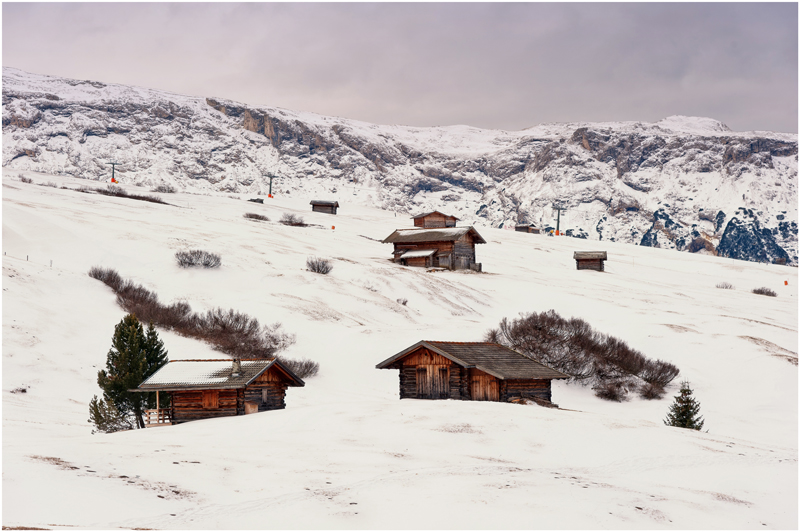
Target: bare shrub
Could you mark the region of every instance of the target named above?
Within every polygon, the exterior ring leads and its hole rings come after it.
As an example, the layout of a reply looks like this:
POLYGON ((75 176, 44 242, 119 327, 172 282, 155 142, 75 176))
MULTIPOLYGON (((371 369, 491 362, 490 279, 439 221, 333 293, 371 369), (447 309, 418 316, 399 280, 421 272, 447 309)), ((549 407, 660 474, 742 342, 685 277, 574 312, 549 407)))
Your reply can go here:
POLYGON ((302 379, 313 377, 317 375, 319 370, 319 363, 306 358, 296 360, 287 358, 279 357, 279 360, 296 375, 302 379))
POLYGON ((327 260, 315 257, 308 257, 306 262, 307 268, 310 271, 321 274, 328 274, 333 269, 333 265, 327 260))
POLYGON ((182 335, 207 341, 217 350, 239 358, 271 358, 295 342, 295 337, 283 330, 281 324, 261 325, 257 319, 231 309, 216 308, 201 314, 193 312, 186 302, 178 302, 167 305, 160 303, 157 294, 129 280, 123 280, 115 270, 93 267, 89 272, 90 276, 103 282, 114 290, 117 296, 117 302, 124 310, 135 315, 142 322, 151 322, 155 325, 170 329, 182 335))
POLYGON ((487 331, 484 336, 485 341, 505 345, 539 362, 571 376, 572 380, 593 385, 599 397, 614 400, 620 400, 640 383, 647 383, 664 387, 679 374, 679 369, 672 364, 660 360, 654 361, 627 345, 625 341, 593 330, 586 321, 576 318, 564 319, 553 310, 545 312, 528 314, 512 320, 502 319, 498 328, 487 331))
POLYGON ((628 393, 630 386, 628 382, 620 380, 616 380, 614 381, 607 381, 599 384, 594 387, 595 395, 600 398, 612 401, 621 402, 625 399, 628 393))
POLYGON ((679 373, 679 369, 673 364, 659 360, 655 361, 647 360, 644 367, 641 372, 637 374, 643 380, 650 384, 663 387, 670 383, 679 373))
POLYGON ((110 287, 117 293, 123 283, 123 280, 116 270, 110 268, 92 267, 89 271, 88 275, 93 278, 101 281, 110 287))
POLYGON ((772 297, 776 297, 777 293, 768 288, 764 287, 760 287, 762 288, 757 288, 752 290, 752 293, 760 295, 763 295, 772 297))
POLYGON ((647 383, 641 387, 639 391, 640 397, 647 400, 660 399, 664 396, 665 392, 665 388, 657 384, 651 383, 647 383))
POLYGON ((284 225, 304 227, 306 226, 303 218, 299 216, 292 213, 284 213, 278 222, 284 225))
POLYGON ((9 392, 15 394, 22 393, 27 393, 28 388, 26 387, 19 387, 14 389, 9 392))
POLYGON ((152 189, 151 188, 151 192, 164 193, 176 193, 176 188, 168 183, 162 183, 152 189))
POLYGON ((731 283, 725 282, 721 282, 716 285, 716 288, 723 289, 734 289, 735 287, 731 283))
POLYGON ((189 250, 176 252, 175 256, 179 266, 184 268, 198 266, 206 268, 215 268, 221 266, 221 256, 202 250, 189 250))
POLYGON ((243 216, 248 219, 250 219, 262 221, 270 221, 270 219, 266 216, 254 213, 245 213, 243 216))
POLYGON ((82 187, 77 190, 84 192, 89 192, 89 191, 104 195, 150 202, 169 205, 157 196, 146 195, 129 194, 120 186, 113 184, 109 184, 106 189, 99 188, 91 189, 87 187, 82 187))
POLYGON ((408 301, 406 298, 398 298, 397 301, 397 303, 402 304, 400 305, 406 306, 408 301))
POLYGON ((31 178, 24 175, 20 175, 19 178, 19 179, 21 182, 29 184, 33 182, 31 178))

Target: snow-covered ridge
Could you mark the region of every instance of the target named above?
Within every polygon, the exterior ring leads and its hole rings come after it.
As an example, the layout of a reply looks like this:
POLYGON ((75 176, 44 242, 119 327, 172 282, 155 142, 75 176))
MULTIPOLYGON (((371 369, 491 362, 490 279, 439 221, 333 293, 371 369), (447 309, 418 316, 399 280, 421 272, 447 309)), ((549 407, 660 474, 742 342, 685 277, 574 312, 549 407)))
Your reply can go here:
POLYGON ((150 186, 165 182, 184 189, 267 194, 272 174, 274 192, 350 204, 375 205, 404 214, 441 209, 470 225, 505 227, 521 221, 556 228, 554 202, 566 207, 559 227, 570 235, 593 240, 609 240, 707 253, 727 252, 737 259, 797 263, 797 134, 762 132, 734 132, 715 119, 674 115, 654 123, 626 122, 543 124, 520 131, 485 130, 462 125, 430 128, 374 124, 311 113, 244 104, 221 98, 190 97, 156 90, 30 74, 6 67, 3 71, 3 167, 104 180, 110 178, 112 160, 122 182, 150 186), (737 212, 749 212, 745 226, 737 212))

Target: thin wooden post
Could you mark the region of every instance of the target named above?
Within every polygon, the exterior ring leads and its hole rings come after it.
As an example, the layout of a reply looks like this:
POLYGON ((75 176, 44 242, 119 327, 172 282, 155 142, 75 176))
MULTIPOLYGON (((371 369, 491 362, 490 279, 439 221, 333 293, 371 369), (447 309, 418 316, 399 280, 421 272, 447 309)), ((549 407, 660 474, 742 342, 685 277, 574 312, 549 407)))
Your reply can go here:
POLYGON ((157 389, 156 393, 157 405, 157 410, 160 410, 159 401, 159 392, 157 389))

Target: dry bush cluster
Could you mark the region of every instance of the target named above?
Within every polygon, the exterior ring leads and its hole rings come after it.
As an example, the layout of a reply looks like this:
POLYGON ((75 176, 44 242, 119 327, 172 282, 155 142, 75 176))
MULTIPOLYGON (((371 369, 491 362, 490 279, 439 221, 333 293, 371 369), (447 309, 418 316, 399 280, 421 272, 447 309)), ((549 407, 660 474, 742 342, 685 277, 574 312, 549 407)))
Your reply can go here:
POLYGON ((77 189, 79 192, 88 193, 95 193, 108 196, 119 197, 167 205, 168 204, 156 196, 146 195, 129 194, 120 186, 109 184, 107 188, 91 188, 87 186, 82 186, 77 189))
POLYGON ((290 213, 284 213, 279 221, 280 224, 292 226, 305 227, 306 225, 303 218, 297 215, 290 213))
POLYGON ((716 288, 723 289, 734 289, 735 287, 731 283, 725 282, 721 282, 716 285, 716 288))
POLYGON ((623 340, 593 330, 587 322, 578 318, 564 319, 554 309, 546 312, 523 315, 514 320, 502 319, 498 328, 489 330, 485 336, 485 340, 506 345, 535 360, 571 376, 573 380, 586 384, 591 384, 599 397, 618 401, 624 399, 628 392, 638 390, 643 398, 658 398, 663 395, 664 389, 679 373, 679 369, 672 364, 659 360, 651 360, 638 351, 629 347, 623 340))
POLYGON ((202 313, 193 312, 187 303, 181 302, 165 305, 160 302, 157 295, 144 287, 128 280, 123 280, 115 270, 97 267, 92 267, 89 272, 90 276, 103 282, 116 293, 118 304, 126 311, 135 315, 142 323, 151 322, 155 325, 172 330, 181 335, 206 341, 216 349, 229 355, 241 358, 270 358, 294 343, 296 337, 283 331, 280 323, 269 325, 261 325, 257 319, 232 309, 228 310, 218 308, 202 313))
POLYGON ((164 193, 176 193, 177 191, 175 187, 166 183, 162 183, 152 189, 151 188, 151 192, 164 193))
POLYGON ((770 289, 766 287, 760 287, 762 288, 757 288, 752 290, 752 293, 760 295, 763 295, 772 297, 776 297, 777 293, 770 289))
POLYGON ((244 213, 244 218, 262 221, 270 221, 270 219, 266 216, 254 213, 244 213))
POLYGON ((408 301, 407 298, 399 298, 395 301, 400 304, 404 306, 406 306, 408 301))
POLYGON ((21 182, 29 184, 33 182, 31 178, 24 175, 22 175, 18 178, 21 182))
POLYGON ((322 274, 327 274, 331 272, 333 268, 333 266, 328 260, 315 257, 308 257, 306 263, 307 269, 312 272, 322 274))
POLYGON ((278 357, 281 362, 300 378, 303 379, 316 376, 319 370, 319 363, 306 358, 297 360, 278 357))
POLYGON ((215 268, 221 266, 221 257, 216 254, 201 250, 189 250, 176 252, 175 256, 179 266, 183 268, 199 266, 206 268, 215 268))

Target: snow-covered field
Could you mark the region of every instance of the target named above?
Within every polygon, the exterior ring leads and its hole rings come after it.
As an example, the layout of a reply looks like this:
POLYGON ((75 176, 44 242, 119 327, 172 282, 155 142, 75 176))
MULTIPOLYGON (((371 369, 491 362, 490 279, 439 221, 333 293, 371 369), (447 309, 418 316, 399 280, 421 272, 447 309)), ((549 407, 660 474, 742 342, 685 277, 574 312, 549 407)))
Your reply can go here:
MULTIPOLYGON (((412 221, 374 208, 342 204, 337 217, 310 212, 309 198, 265 198, 264 205, 247 202, 248 196, 166 194, 168 206, 22 183, 15 171, 6 171, 3 184, 3 525, 56 528, 222 528, 227 529, 362 528, 775 529, 798 528, 797 269, 614 243, 532 235, 477 227, 488 243, 476 248, 485 273, 424 271, 391 264, 391 246, 377 241, 412 221), (322 370, 303 387, 288 389, 286 410, 114 434, 91 434, 87 410, 116 325, 124 315, 110 289, 86 274, 95 265, 109 267, 157 292, 164 302, 184 299, 196 311, 218 306, 240 310, 268 323, 279 321, 298 341, 283 354, 319 360, 322 370), (661 401, 604 402, 579 385, 554 382, 553 399, 562 409, 479 402, 398 400, 398 372, 374 369, 375 364, 420 340, 477 341, 503 317, 553 308, 564 316, 582 317, 600 331, 618 336, 648 356, 675 363, 682 371, 661 401), (681 379, 690 380, 708 433, 667 427, 662 422, 681 379), (222 254, 223 266, 216 270, 180 270, 174 252, 194 247, 222 254), (571 253, 588 248, 607 250, 606 273, 576 271, 571 253), (310 255, 331 259, 335 267, 327 277, 304 270, 310 255), (286 227, 276 222, 284 212, 300 214, 312 227, 286 227), (754 295, 749 290, 763 285, 779 293, 777 298, 754 295), (246 211, 267 215, 272 222, 244 220, 246 211), (719 282, 733 283, 735 290, 716 289, 719 282)), ((160 330, 171 359, 221 357, 204 344, 160 330)), ((86 181, 25 172, 36 182, 76 188, 86 181)))

